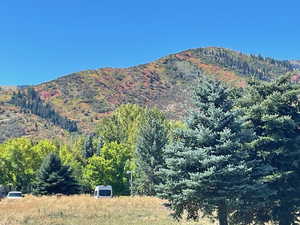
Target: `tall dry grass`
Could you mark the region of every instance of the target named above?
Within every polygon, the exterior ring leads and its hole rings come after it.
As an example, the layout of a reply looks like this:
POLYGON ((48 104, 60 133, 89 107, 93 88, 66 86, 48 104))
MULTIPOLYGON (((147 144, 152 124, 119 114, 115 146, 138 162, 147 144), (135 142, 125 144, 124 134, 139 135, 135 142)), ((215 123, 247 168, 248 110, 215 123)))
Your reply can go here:
POLYGON ((63 196, 60 198, 54 197, 40 197, 28 196, 22 199, 14 200, 7 199, 0 201, 0 225, 86 225, 196 225, 214 225, 207 220, 200 220, 198 223, 185 221, 177 222, 169 217, 169 211, 162 205, 163 201, 157 198, 145 197, 121 197, 109 199, 98 199, 85 195, 77 196, 63 196))

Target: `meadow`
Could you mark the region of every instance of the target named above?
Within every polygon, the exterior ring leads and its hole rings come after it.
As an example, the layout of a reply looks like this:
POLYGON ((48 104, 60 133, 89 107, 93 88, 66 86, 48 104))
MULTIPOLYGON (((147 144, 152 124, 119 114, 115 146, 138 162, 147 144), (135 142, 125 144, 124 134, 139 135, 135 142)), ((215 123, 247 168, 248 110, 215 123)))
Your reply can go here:
POLYGON ((164 201, 160 199, 152 197, 117 197, 110 199, 95 199, 88 195, 78 195, 76 196, 63 196, 59 198, 55 196, 47 197, 26 196, 25 198, 16 200, 5 199, 0 202, 0 225, 87 225, 197 225, 215 225, 211 221, 204 219, 197 222, 185 221, 177 222, 169 216, 170 211, 163 206, 164 201))

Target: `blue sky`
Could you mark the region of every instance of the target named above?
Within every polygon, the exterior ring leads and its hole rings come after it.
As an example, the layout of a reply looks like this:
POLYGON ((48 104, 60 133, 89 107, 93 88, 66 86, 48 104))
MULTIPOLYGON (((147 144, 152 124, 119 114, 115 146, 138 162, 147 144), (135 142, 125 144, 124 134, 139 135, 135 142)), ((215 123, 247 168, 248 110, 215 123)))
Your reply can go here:
POLYGON ((210 46, 217 46, 235 49, 247 53, 261 54, 281 59, 300 59, 300 0, 277 1, 261 0, 242 1, 222 0, 215 1, 187 0, 153 0, 149 1, 137 0, 53 0, 49 1, 33 0, 2 0, 0 6, 0 85, 11 85, 36 84, 54 79, 60 76, 83 70, 104 67, 126 67, 149 62, 165 55, 191 48, 210 46))

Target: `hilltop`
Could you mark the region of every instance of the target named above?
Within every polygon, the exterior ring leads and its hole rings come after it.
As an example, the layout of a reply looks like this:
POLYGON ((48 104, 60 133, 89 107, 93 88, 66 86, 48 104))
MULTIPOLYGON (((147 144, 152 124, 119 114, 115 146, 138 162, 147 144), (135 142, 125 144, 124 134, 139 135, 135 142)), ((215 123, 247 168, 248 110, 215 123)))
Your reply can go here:
MULTIPOLYGON (((77 72, 33 87, 38 93, 41 99, 62 116, 72 121, 76 121, 80 132, 91 132, 99 119, 110 114, 116 107, 122 104, 131 103, 158 108, 166 112, 170 118, 180 118, 184 115, 189 104, 189 91, 196 78, 200 76, 212 76, 236 86, 245 87, 247 78, 252 77, 263 80, 270 80, 293 70, 299 67, 299 61, 283 61, 265 57, 245 54, 225 48, 210 47, 204 48, 191 49, 167 56, 146 64, 125 68, 104 68, 77 72)), ((28 135, 38 137, 52 137, 56 134, 62 137, 65 133, 64 129, 40 117, 24 111, 21 107, 12 105, 10 101, 12 94, 19 88, 13 87, 0 89, 0 107, 2 111, 0 119, 0 142, 11 135, 16 136, 28 135), (29 131, 28 127, 34 128, 29 131)))

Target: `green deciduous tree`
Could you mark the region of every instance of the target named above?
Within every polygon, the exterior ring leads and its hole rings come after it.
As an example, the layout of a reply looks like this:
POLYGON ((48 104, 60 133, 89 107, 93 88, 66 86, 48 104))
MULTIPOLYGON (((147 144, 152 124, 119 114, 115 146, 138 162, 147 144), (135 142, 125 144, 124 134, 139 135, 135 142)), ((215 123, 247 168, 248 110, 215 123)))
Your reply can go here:
POLYGON ((74 177, 73 178, 72 169, 68 166, 63 166, 60 159, 55 153, 50 153, 44 160, 38 172, 35 185, 34 193, 40 195, 46 195, 59 193, 66 194, 74 194, 79 193, 80 189, 78 184, 74 177))
POLYGON ((247 169, 244 160, 246 157, 243 150, 243 145, 252 135, 244 130, 238 112, 233 110, 233 102, 231 98, 231 90, 219 81, 202 78, 199 83, 195 88, 194 93, 195 108, 187 120, 187 127, 184 129, 178 129, 174 139, 165 149, 165 158, 166 168, 161 170, 161 175, 163 183, 160 187, 161 196, 169 200, 169 205, 174 211, 174 216, 179 219, 186 210, 188 219, 198 219, 200 210, 206 215, 212 216, 216 209, 218 219, 220 225, 227 225, 228 221, 229 209, 234 207, 238 198, 239 194, 247 180, 247 169))
POLYGON ((114 111, 110 117, 106 117, 98 124, 97 128, 97 132, 98 136, 102 137, 104 142, 109 143, 107 142, 112 142, 132 144, 136 142, 137 133, 141 122, 143 117, 144 111, 145 109, 137 105, 131 104, 125 104, 127 105, 122 105, 114 111))
POLYGON ((25 192, 30 191, 30 188, 36 176, 36 172, 39 168, 41 163, 44 158, 48 153, 57 151, 57 147, 50 141, 46 140, 41 140, 38 142, 33 142, 26 138, 17 138, 15 139, 11 139, 0 145, 0 158, 1 182, 2 184, 11 186, 17 189, 25 192))
POLYGON ((84 169, 84 173, 83 175, 86 182, 92 188, 98 185, 112 185, 115 194, 128 194, 129 192, 128 186, 129 188, 126 172, 131 169, 132 152, 130 150, 127 146, 123 144, 119 144, 115 142, 107 143, 101 148, 100 156, 96 155, 89 158, 86 166, 84 169))

